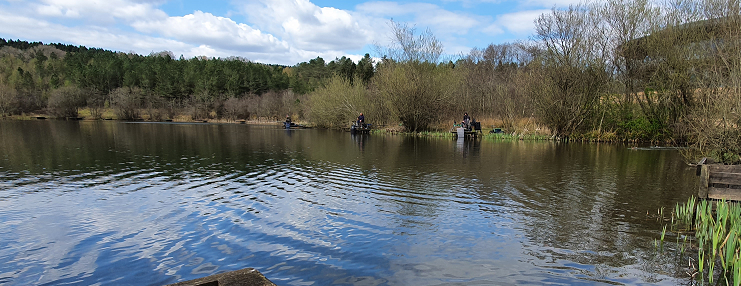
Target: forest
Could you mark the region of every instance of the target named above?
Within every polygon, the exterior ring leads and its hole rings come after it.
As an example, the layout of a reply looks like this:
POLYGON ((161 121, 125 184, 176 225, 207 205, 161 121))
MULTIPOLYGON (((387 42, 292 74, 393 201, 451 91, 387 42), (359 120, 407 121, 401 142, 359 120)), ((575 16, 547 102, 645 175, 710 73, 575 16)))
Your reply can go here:
POLYGON ((351 60, 345 57, 326 63, 321 57, 291 67, 256 63, 237 57, 222 59, 199 57, 190 59, 176 58, 171 52, 165 51, 144 56, 133 53, 123 53, 87 47, 0 39, 0 114, 4 116, 28 113, 48 113, 57 117, 77 117, 80 108, 88 108, 94 120, 101 118, 103 109, 114 108, 118 119, 130 120, 145 117, 150 120, 170 119, 179 114, 184 114, 194 120, 213 118, 246 118, 257 117, 274 118, 291 114, 299 117, 303 116, 302 102, 307 94, 319 86, 331 75, 343 75, 347 78, 358 77, 368 79, 372 74, 372 66, 367 64, 363 71, 362 65, 371 61, 369 55, 359 62, 361 69, 351 60))
POLYGON ((320 57, 291 66, 255 63, 243 58, 178 58, 166 51, 145 56, 77 46, 0 39, 0 113, 3 117, 31 113, 42 113, 60 117, 77 117, 83 108, 92 119, 106 117, 105 112, 110 109, 121 120, 143 119, 155 121, 183 116, 187 119, 278 119, 288 115, 320 127, 345 127, 362 111, 369 122, 410 132, 445 131, 466 111, 488 127, 501 127, 510 134, 540 133, 562 140, 620 141, 628 140, 657 143, 691 144, 694 156, 707 156, 726 163, 740 162, 741 136, 737 126, 741 123, 741 52, 741 21, 739 1, 701 0, 668 0, 661 3, 645 0, 608 0, 597 2, 585 2, 540 15, 535 22, 535 32, 525 41, 489 45, 462 55, 445 56, 443 44, 428 30, 420 31, 408 24, 390 21, 393 43, 384 47, 376 47, 377 55, 365 57, 356 63, 345 57, 327 62, 320 57))

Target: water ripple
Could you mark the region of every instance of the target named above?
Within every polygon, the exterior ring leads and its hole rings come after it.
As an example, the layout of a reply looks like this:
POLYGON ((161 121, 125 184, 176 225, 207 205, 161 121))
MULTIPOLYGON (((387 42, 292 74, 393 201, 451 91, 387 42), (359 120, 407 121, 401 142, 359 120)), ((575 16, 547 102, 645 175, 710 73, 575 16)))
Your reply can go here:
MULTIPOLYGON (((59 159, 47 166, 37 159, 28 164, 0 162, 0 262, 0 285, 160 285, 253 266, 280 285, 407 285, 655 283, 672 284, 672 277, 649 267, 655 262, 646 248, 653 232, 640 215, 646 205, 632 199, 641 178, 634 169, 624 170, 621 157, 635 154, 609 154, 617 167, 591 162, 589 146, 576 151, 549 144, 515 146, 508 144, 451 143, 444 140, 417 141, 388 137, 348 138, 342 134, 309 131, 295 134, 256 129, 244 133, 241 127, 204 125, 197 127, 179 126, 151 127, 177 140, 158 145, 146 140, 105 142, 87 146, 98 154, 86 162, 72 162, 65 168, 57 167, 59 159), (554 161, 545 161, 559 152, 566 154, 554 161), (212 137, 211 128, 228 130, 212 137), (621 277, 620 270, 628 271, 634 278, 621 277), (226 138, 214 145, 213 138, 226 138)), ((142 126, 117 126, 112 132, 136 132, 116 138, 139 138, 142 126)), ((670 188, 654 184, 639 191, 661 198, 663 190, 678 188, 665 182, 670 188)), ((57 144, 77 145, 80 140, 57 139, 57 144)), ((78 158, 66 153, 64 158, 78 158)))

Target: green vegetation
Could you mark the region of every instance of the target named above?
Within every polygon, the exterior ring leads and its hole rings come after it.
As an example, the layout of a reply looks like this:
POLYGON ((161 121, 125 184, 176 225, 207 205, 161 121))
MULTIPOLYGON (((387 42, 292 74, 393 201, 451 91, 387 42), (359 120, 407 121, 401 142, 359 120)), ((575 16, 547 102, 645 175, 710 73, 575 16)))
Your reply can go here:
MULTIPOLYGON (((670 230, 678 234, 677 243, 682 254, 689 250, 697 250, 696 259, 691 259, 689 274, 703 282, 714 283, 723 282, 727 285, 741 285, 741 205, 724 201, 715 202, 707 200, 698 201, 693 197, 684 204, 677 204, 672 214, 670 230), (689 240, 687 234, 694 234, 694 238, 689 240)), ((665 225, 660 238, 663 244, 667 230, 665 225)))
POLYGON ((254 63, 242 58, 234 57, 223 59, 199 57, 188 59, 181 57, 177 60, 171 52, 153 53, 147 56, 76 46, 0 39, 0 116, 16 115, 35 112, 60 117, 78 117, 76 112, 79 107, 90 107, 92 118, 100 118, 102 109, 106 107, 115 108, 119 119, 136 119, 145 114, 150 120, 171 119, 176 114, 185 114, 194 119, 221 117, 249 119, 253 117, 280 118, 289 113, 297 117, 304 116, 301 102, 305 100, 304 94, 323 86, 328 78, 336 74, 348 78, 358 77, 367 82, 372 78, 373 65, 369 55, 359 62, 360 68, 347 57, 326 63, 320 58, 291 67, 254 63), (237 101, 249 102, 251 109, 237 101), (228 117, 225 110, 230 109, 228 117))
POLYGON ((0 40, 0 113, 4 116, 35 112, 70 118, 80 107, 86 107, 92 118, 100 118, 106 108, 113 108, 120 119, 144 118, 156 120, 182 115, 195 120, 215 118, 230 120, 260 118, 274 120, 290 115, 295 119, 307 120, 321 127, 346 127, 361 111, 374 126, 402 126, 394 129, 412 132, 445 131, 466 112, 479 121, 494 122, 507 133, 520 137, 533 136, 568 140, 691 143, 693 148, 686 154, 689 160, 707 156, 727 164, 741 163, 741 82, 741 5, 739 1, 693 0, 671 0, 660 4, 646 0, 610 0, 578 4, 541 15, 535 22, 535 33, 529 42, 506 43, 473 50, 467 55, 444 59, 442 43, 428 30, 420 32, 404 23, 390 22, 392 42, 386 47, 377 47, 380 59, 376 62, 368 54, 356 63, 345 57, 328 62, 319 57, 290 67, 255 63, 241 58, 211 59, 203 58, 177 59, 169 52, 154 53, 147 56, 65 45, 0 40))

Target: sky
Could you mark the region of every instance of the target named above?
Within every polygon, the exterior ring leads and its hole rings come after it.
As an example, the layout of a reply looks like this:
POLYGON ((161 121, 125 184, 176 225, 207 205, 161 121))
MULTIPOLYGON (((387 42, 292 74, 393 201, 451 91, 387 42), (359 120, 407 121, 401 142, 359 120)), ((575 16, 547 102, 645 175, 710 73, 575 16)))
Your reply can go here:
POLYGON ((429 29, 436 38, 442 42, 447 55, 467 54, 473 48, 484 48, 489 45, 528 39, 534 32, 534 21, 541 13, 548 13, 553 7, 564 7, 579 0, 451 0, 385 1, 309 0, 29 0, 0 0, 0 38, 80 45, 145 55, 166 51, 189 58, 197 56, 222 57, 237 56, 261 63, 291 65, 321 57, 328 61, 345 56, 357 61, 366 53, 379 58, 373 45, 386 46, 390 40, 390 20, 405 23, 419 31, 429 29))

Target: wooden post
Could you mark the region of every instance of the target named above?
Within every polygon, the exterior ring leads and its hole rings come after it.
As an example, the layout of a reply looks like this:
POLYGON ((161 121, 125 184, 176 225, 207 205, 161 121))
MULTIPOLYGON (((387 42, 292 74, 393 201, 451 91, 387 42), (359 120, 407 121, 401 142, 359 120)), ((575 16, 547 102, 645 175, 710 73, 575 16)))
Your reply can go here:
POLYGON ((706 198, 708 197, 709 177, 709 170, 708 165, 704 164, 702 166, 701 164, 700 180, 700 184, 698 194, 698 198, 706 198))

